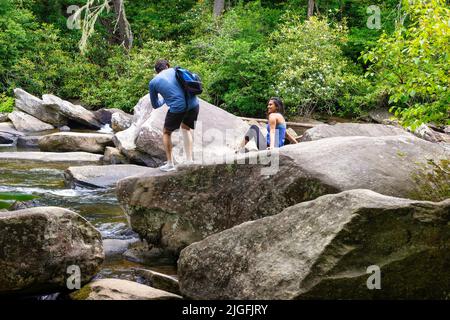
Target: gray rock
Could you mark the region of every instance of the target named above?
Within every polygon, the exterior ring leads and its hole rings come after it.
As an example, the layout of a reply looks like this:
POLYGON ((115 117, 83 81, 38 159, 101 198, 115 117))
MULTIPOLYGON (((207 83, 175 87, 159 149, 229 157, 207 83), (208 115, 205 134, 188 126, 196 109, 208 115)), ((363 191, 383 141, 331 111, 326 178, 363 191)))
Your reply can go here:
POLYGON ((117 185, 118 198, 128 217, 132 227, 140 236, 156 246, 160 246, 176 254, 184 247, 214 233, 222 231, 244 222, 276 214, 285 208, 301 202, 314 199, 322 195, 360 188, 369 189, 389 196, 408 197, 422 194, 414 181, 413 176, 427 168, 427 159, 434 159, 438 164, 441 159, 449 159, 449 152, 440 146, 417 138, 412 135, 379 137, 343 137, 324 139, 287 146, 279 149, 279 158, 275 150, 272 154, 272 173, 260 158, 269 156, 267 151, 248 154, 240 158, 238 162, 230 164, 209 164, 180 167, 178 172, 164 173, 157 170, 119 181, 117 185))
POLYGON ((183 299, 180 296, 131 281, 116 279, 102 279, 91 282, 80 290, 73 293, 69 296, 74 300, 174 300, 183 299))
POLYGON ((16 88, 14 91, 16 99, 15 102, 15 107, 20 110, 44 122, 52 125, 58 127, 67 124, 67 119, 63 115, 58 112, 56 112, 44 104, 42 100, 34 96, 19 88, 16 88))
POLYGON ((424 124, 423 124, 417 128, 414 132, 415 135, 420 138, 428 141, 436 143, 443 142, 450 143, 450 135, 440 133, 431 129, 431 128, 424 124))
POLYGON ((159 169, 155 169, 134 165, 104 165, 102 166, 91 166, 69 167, 65 172, 66 183, 73 187, 78 186, 96 188, 101 188, 114 187, 118 181, 127 177, 144 174, 149 171, 159 169))
POLYGON ((100 164, 102 160, 102 156, 94 154, 82 152, 54 153, 48 152, 0 152, 0 163, 11 162, 27 162, 50 163, 58 163, 77 164, 81 165, 86 164, 100 164))
POLYGON ((104 258, 101 235, 89 222, 76 213, 65 209, 53 207, 41 207, 4 213, 0 213, 0 245, 2 249, 0 257, 0 294, 17 294, 48 293, 67 290, 68 267, 75 265, 81 269, 81 280, 83 284, 88 282, 99 270, 104 258))
POLYGON ((16 130, 11 122, 0 122, 0 144, 9 144, 13 145, 16 144, 18 137, 23 136, 23 133, 20 132, 16 130))
POLYGON ((134 243, 139 240, 135 239, 103 239, 103 246, 106 258, 107 257, 121 255, 127 250, 130 245, 130 244, 134 243))
POLYGON ((380 137, 383 136, 410 135, 408 132, 400 128, 388 125, 378 124, 370 124, 348 123, 338 123, 340 124, 330 125, 324 124, 315 126, 315 127, 307 130, 302 137, 300 141, 312 141, 321 139, 334 137, 355 136, 380 137))
POLYGON ((45 107, 46 106, 55 112, 61 114, 67 118, 89 128, 98 130, 103 126, 96 118, 93 112, 90 111, 79 105, 75 105, 56 96, 48 94, 42 96, 45 107))
POLYGON ((146 241, 132 243, 130 247, 126 252, 124 252, 123 256, 126 260, 137 263, 143 264, 147 266, 159 266, 176 265, 177 257, 166 250, 149 245, 146 241))
POLYGON ((39 139, 42 137, 40 136, 22 136, 17 138, 17 146, 23 148, 39 148, 39 139))
POLYGON ((181 295, 178 281, 175 277, 160 273, 152 270, 144 269, 135 269, 135 273, 144 280, 144 284, 152 287, 179 295, 181 295))
POLYGON ((129 164, 129 162, 127 158, 121 153, 119 149, 111 147, 106 147, 103 159, 105 165, 106 164, 110 164, 114 165, 121 164, 129 164))
POLYGON ((353 190, 334 195, 327 195, 310 202, 302 203, 286 209, 278 215, 242 224, 226 231, 211 236, 184 249, 179 260, 179 275, 181 291, 185 297, 196 299, 418 299, 447 299, 450 288, 450 245, 448 226, 450 219, 450 199, 440 203, 423 202, 384 196, 368 190, 353 190), (381 290, 368 290, 367 283, 373 272, 366 272, 370 266, 378 266, 381 270, 381 290))
POLYGON ((62 132, 70 132, 71 130, 71 128, 67 126, 63 126, 58 129, 62 132))
POLYGON ((9 121, 8 114, 9 113, 0 113, 0 123, 7 122, 9 121))
POLYGON ((117 112, 112 115, 111 120, 111 126, 114 132, 118 132, 123 131, 129 128, 132 124, 132 122, 133 116, 127 114, 123 112, 117 112))
POLYGON ((38 200, 30 200, 28 201, 16 201, 9 209, 9 211, 14 211, 37 207, 41 206, 41 205, 38 200))
POLYGON ((21 132, 34 132, 45 131, 54 129, 54 126, 47 123, 45 123, 38 119, 30 115, 20 111, 16 110, 11 113, 8 116, 11 121, 16 129, 21 132))
POLYGON ((103 154, 107 146, 113 145, 112 139, 112 135, 107 134, 95 133, 61 132, 63 133, 56 133, 44 136, 39 139, 39 146, 42 151, 51 152, 72 152, 79 151, 103 154))
POLYGON ((119 109, 115 108, 107 109, 109 108, 103 108, 93 112, 98 121, 103 124, 107 124, 111 125, 111 120, 112 114, 113 114, 117 112, 121 113, 126 114, 125 112, 119 109))

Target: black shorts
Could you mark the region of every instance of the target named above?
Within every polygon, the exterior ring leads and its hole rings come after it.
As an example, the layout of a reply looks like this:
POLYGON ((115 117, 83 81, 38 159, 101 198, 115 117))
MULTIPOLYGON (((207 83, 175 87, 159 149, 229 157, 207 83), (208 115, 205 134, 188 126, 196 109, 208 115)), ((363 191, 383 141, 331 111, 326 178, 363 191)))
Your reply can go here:
POLYGON ((195 108, 187 111, 188 112, 178 113, 173 113, 169 111, 168 111, 165 119, 164 128, 169 131, 172 132, 180 128, 180 127, 182 123, 192 129, 195 129, 195 123, 197 120, 199 112, 199 107, 195 108))

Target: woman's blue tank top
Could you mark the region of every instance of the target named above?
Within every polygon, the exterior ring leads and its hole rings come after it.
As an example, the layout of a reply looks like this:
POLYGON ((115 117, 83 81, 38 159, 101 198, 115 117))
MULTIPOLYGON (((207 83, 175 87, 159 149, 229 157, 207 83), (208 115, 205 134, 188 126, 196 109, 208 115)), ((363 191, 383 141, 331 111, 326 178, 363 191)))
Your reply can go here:
MULTIPOLYGON (((277 124, 275 132, 275 148, 278 148, 284 146, 285 142, 286 127, 286 123, 281 123, 283 124, 277 124)), ((267 145, 270 146, 270 125, 268 122, 267 127, 267 145)))

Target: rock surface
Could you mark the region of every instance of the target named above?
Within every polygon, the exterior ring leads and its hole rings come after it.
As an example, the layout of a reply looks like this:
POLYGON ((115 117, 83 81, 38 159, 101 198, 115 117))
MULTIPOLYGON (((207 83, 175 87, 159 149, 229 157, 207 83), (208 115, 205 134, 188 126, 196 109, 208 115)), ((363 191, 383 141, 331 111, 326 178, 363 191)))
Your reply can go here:
POLYGON ((450 135, 444 133, 444 134, 438 132, 433 130, 428 126, 424 124, 421 125, 421 126, 417 128, 414 132, 415 135, 422 139, 432 142, 437 143, 441 142, 450 143, 450 135))
POLYGON ((278 215, 246 223, 209 237, 188 247, 182 251, 178 264, 181 290, 184 296, 195 299, 446 299, 450 288, 450 241, 448 225, 450 218, 450 199, 440 203, 423 202, 384 196, 368 190, 353 190, 334 195, 327 195, 310 202, 302 203, 286 209, 278 215), (367 273, 368 266, 381 267, 381 290, 368 290, 367 282, 372 273, 367 273))
POLYGON ((0 113, 0 123, 6 122, 9 121, 8 114, 9 113, 0 113))
POLYGON ((21 162, 25 161, 30 162, 58 163, 67 163, 74 164, 74 163, 82 165, 85 164, 100 164, 102 160, 102 156, 94 154, 82 152, 54 153, 48 152, 0 152, 0 163, 15 161, 16 162, 21 162))
POLYGON ((134 165, 104 165, 102 166, 91 166, 69 167, 65 172, 66 183, 73 187, 78 186, 94 188, 101 188, 114 187, 118 181, 127 177, 144 174, 155 169, 134 165))
POLYGON ((113 145, 112 139, 112 135, 107 134, 95 133, 62 132, 44 136, 39 139, 39 146, 41 151, 50 152, 74 152, 79 151, 86 152, 103 154, 107 146, 113 145))
POLYGON ((77 300, 164 300, 183 299, 180 296, 131 281, 116 279, 102 279, 91 282, 80 290, 75 292, 70 295, 72 299, 77 300))
POLYGON ((107 257, 121 255, 127 250, 130 245, 130 244, 134 243, 139 240, 135 239, 103 239, 103 246, 106 258, 107 257))
POLYGON ((133 116, 127 114, 123 112, 117 112, 112 115, 111 120, 111 126, 114 132, 118 132, 123 131, 129 128, 132 124, 132 122, 133 116))
POLYGON ((321 139, 334 137, 355 136, 380 137, 383 136, 409 135, 409 133, 400 128, 388 125, 378 124, 370 124, 348 123, 337 123, 339 124, 331 125, 323 124, 307 130, 301 139, 301 141, 312 141, 321 139))
POLYGON ((119 149, 111 147, 106 147, 103 159, 105 165, 106 164, 110 164, 114 165, 121 164, 128 164, 129 162, 127 158, 121 153, 119 149))
POLYGON ((19 88, 16 88, 14 91, 16 99, 15 102, 15 107, 20 110, 44 122, 52 125, 57 127, 62 126, 67 124, 67 119, 60 113, 55 111, 44 104, 44 101, 34 96, 19 88))
POLYGON ((20 136, 24 136, 22 135, 24 134, 16 130, 11 122, 2 122, 4 123, 0 123, 0 144, 15 144, 20 136))
POLYGON ((22 136, 17 138, 17 146, 23 148, 39 148, 39 139, 42 137, 40 136, 22 136))
POLYGON ((89 128, 99 130, 103 125, 98 121, 93 112, 90 111, 79 105, 75 105, 68 101, 63 100, 56 96, 50 94, 46 94, 42 96, 42 98, 45 106, 57 113, 61 114, 65 117, 80 124, 89 128))
POLYGON ((81 270, 81 282, 86 283, 98 272, 104 258, 101 235, 89 222, 76 213, 65 209, 53 207, 41 207, 4 213, 0 213, 0 246, 1 250, 0 259, 0 294, 33 293, 43 293, 67 290, 67 280, 70 275, 67 272, 69 266, 78 265, 81 270))
POLYGON ((54 129, 54 126, 44 122, 26 113, 16 110, 8 115, 11 121, 16 129, 21 132, 34 132, 45 131, 54 129))
POLYGON ((143 279, 144 279, 144 284, 152 287, 158 289, 173 293, 179 295, 180 295, 179 281, 173 276, 168 275, 157 272, 152 270, 144 269, 135 269, 135 273, 143 279))
POLYGON ((413 179, 413 175, 424 171, 421 164, 426 163, 428 159, 435 159, 436 163, 441 159, 448 159, 450 153, 440 146, 417 138, 411 135, 403 136, 369 137, 342 137, 325 139, 288 146, 279 149, 279 157, 272 155, 272 168, 257 162, 260 157, 269 154, 265 151, 244 156, 245 164, 225 164, 193 165, 168 174, 154 170, 142 175, 121 180, 117 185, 117 196, 129 218, 133 230, 150 243, 164 248, 176 254, 184 247, 214 233, 227 229, 244 222, 276 214, 285 208, 301 202, 314 199, 322 195, 360 188, 369 189, 389 196, 409 197, 413 194, 421 194, 413 179))

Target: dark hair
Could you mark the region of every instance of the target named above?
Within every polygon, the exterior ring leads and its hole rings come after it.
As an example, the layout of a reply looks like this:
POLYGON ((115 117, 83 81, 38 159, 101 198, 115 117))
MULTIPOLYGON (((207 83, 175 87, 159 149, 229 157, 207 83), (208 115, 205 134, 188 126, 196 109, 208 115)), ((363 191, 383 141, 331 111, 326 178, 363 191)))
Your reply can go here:
POLYGON ((168 61, 163 59, 162 60, 158 60, 155 64, 155 68, 154 66, 156 72, 159 73, 164 70, 171 67, 168 61))
POLYGON ((273 101, 275 104, 277 108, 277 111, 283 115, 285 111, 284 104, 280 98, 278 97, 273 97, 269 99, 269 101, 273 101))

